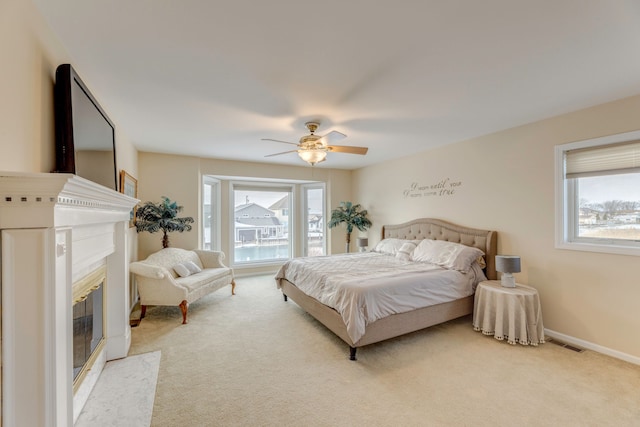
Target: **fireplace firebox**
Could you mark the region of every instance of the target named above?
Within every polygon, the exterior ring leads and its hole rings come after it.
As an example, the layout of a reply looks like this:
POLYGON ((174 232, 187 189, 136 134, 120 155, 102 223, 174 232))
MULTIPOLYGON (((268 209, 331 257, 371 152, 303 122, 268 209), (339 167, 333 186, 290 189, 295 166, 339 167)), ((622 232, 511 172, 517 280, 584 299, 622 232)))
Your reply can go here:
POLYGON ((104 345, 104 303, 104 285, 106 281, 106 267, 101 267, 81 280, 73 286, 73 376, 74 392, 77 390, 87 372, 92 366, 96 356, 102 349, 104 345))

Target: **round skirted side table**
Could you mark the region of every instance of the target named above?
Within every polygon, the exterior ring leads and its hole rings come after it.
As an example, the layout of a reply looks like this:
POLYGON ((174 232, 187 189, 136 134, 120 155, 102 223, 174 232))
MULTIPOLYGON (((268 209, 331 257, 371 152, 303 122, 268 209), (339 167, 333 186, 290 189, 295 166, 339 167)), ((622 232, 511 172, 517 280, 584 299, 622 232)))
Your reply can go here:
POLYGON ((518 344, 536 346, 544 342, 544 330, 542 316, 542 311, 537 290, 526 285, 518 284, 514 288, 503 287, 500 281, 490 280, 479 283, 476 290, 474 302, 473 324, 474 330, 479 331, 486 335, 492 335, 499 340, 506 340, 510 344, 518 344))

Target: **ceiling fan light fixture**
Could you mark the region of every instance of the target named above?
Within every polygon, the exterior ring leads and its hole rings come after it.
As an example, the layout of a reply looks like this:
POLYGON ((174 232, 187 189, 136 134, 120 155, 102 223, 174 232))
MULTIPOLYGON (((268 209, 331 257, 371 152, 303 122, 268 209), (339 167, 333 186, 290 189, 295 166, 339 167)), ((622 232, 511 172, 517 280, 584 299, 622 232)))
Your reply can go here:
POLYGON ((333 145, 333 141, 337 141, 346 137, 343 133, 333 130, 327 134, 322 136, 314 134, 320 123, 318 122, 307 122, 305 124, 310 133, 301 137, 297 143, 277 139, 263 138, 261 140, 283 143, 296 146, 297 149, 292 149, 288 151, 268 155, 264 157, 271 157, 297 152, 300 158, 312 166, 318 163, 325 161, 328 152, 345 153, 364 155, 368 152, 368 147, 362 147, 333 145))
POLYGON ((313 166, 314 165, 325 160, 327 152, 322 150, 317 150, 311 149, 313 150, 298 150, 298 154, 300 158, 308 163, 313 166))

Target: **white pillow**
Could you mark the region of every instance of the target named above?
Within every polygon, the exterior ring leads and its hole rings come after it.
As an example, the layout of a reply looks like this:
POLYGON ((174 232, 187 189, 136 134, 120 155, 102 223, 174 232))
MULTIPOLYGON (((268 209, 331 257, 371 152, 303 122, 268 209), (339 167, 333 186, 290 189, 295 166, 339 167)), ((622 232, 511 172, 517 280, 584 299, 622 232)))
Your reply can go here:
POLYGON ((484 255, 483 251, 477 248, 467 246, 457 243, 445 241, 425 239, 414 249, 412 257, 413 261, 432 263, 444 268, 464 272, 468 272, 472 264, 480 257, 484 255))
POLYGON ((191 274, 195 274, 201 272, 202 270, 199 266, 192 261, 187 261, 182 264, 189 270, 189 271, 191 274))
POLYGON ((387 254, 395 255, 404 243, 411 242, 410 240, 394 238, 387 238, 380 241, 375 247, 372 251, 380 253, 387 254))
POLYGON ((178 264, 174 266, 173 267, 174 272, 175 271, 178 276, 183 277, 187 277, 192 274, 191 273, 189 269, 183 264, 178 264))
POLYGON ((401 247, 400 247, 395 255, 396 258, 404 261, 408 261, 411 260, 411 256, 413 252, 417 246, 417 242, 409 241, 411 242, 407 242, 403 243, 401 247))
POLYGON ((187 277, 191 275, 203 271, 192 261, 187 261, 180 264, 174 265, 173 270, 181 277, 187 277))

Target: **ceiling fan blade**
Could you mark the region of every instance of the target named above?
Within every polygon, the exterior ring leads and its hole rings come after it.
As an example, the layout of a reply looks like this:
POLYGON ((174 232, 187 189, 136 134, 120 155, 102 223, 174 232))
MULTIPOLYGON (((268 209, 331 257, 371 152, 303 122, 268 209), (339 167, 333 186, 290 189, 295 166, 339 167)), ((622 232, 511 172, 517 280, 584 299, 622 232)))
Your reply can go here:
POLYGON ((293 143, 291 142, 274 139, 267 138, 263 138, 260 140, 266 141, 270 141, 277 142, 294 145, 298 146, 300 144, 296 143, 293 143))
POLYGON ((328 151, 333 152, 346 153, 363 155, 367 154, 369 148, 365 147, 345 146, 337 146, 333 145, 327 147, 328 151))
POLYGON ((329 145, 332 143, 337 142, 347 137, 346 136, 346 135, 338 131, 333 130, 320 138, 324 144, 325 145, 329 145))
POLYGON ((299 150, 293 150, 289 151, 283 152, 267 155, 264 157, 271 157, 286 154, 296 152, 299 150))

